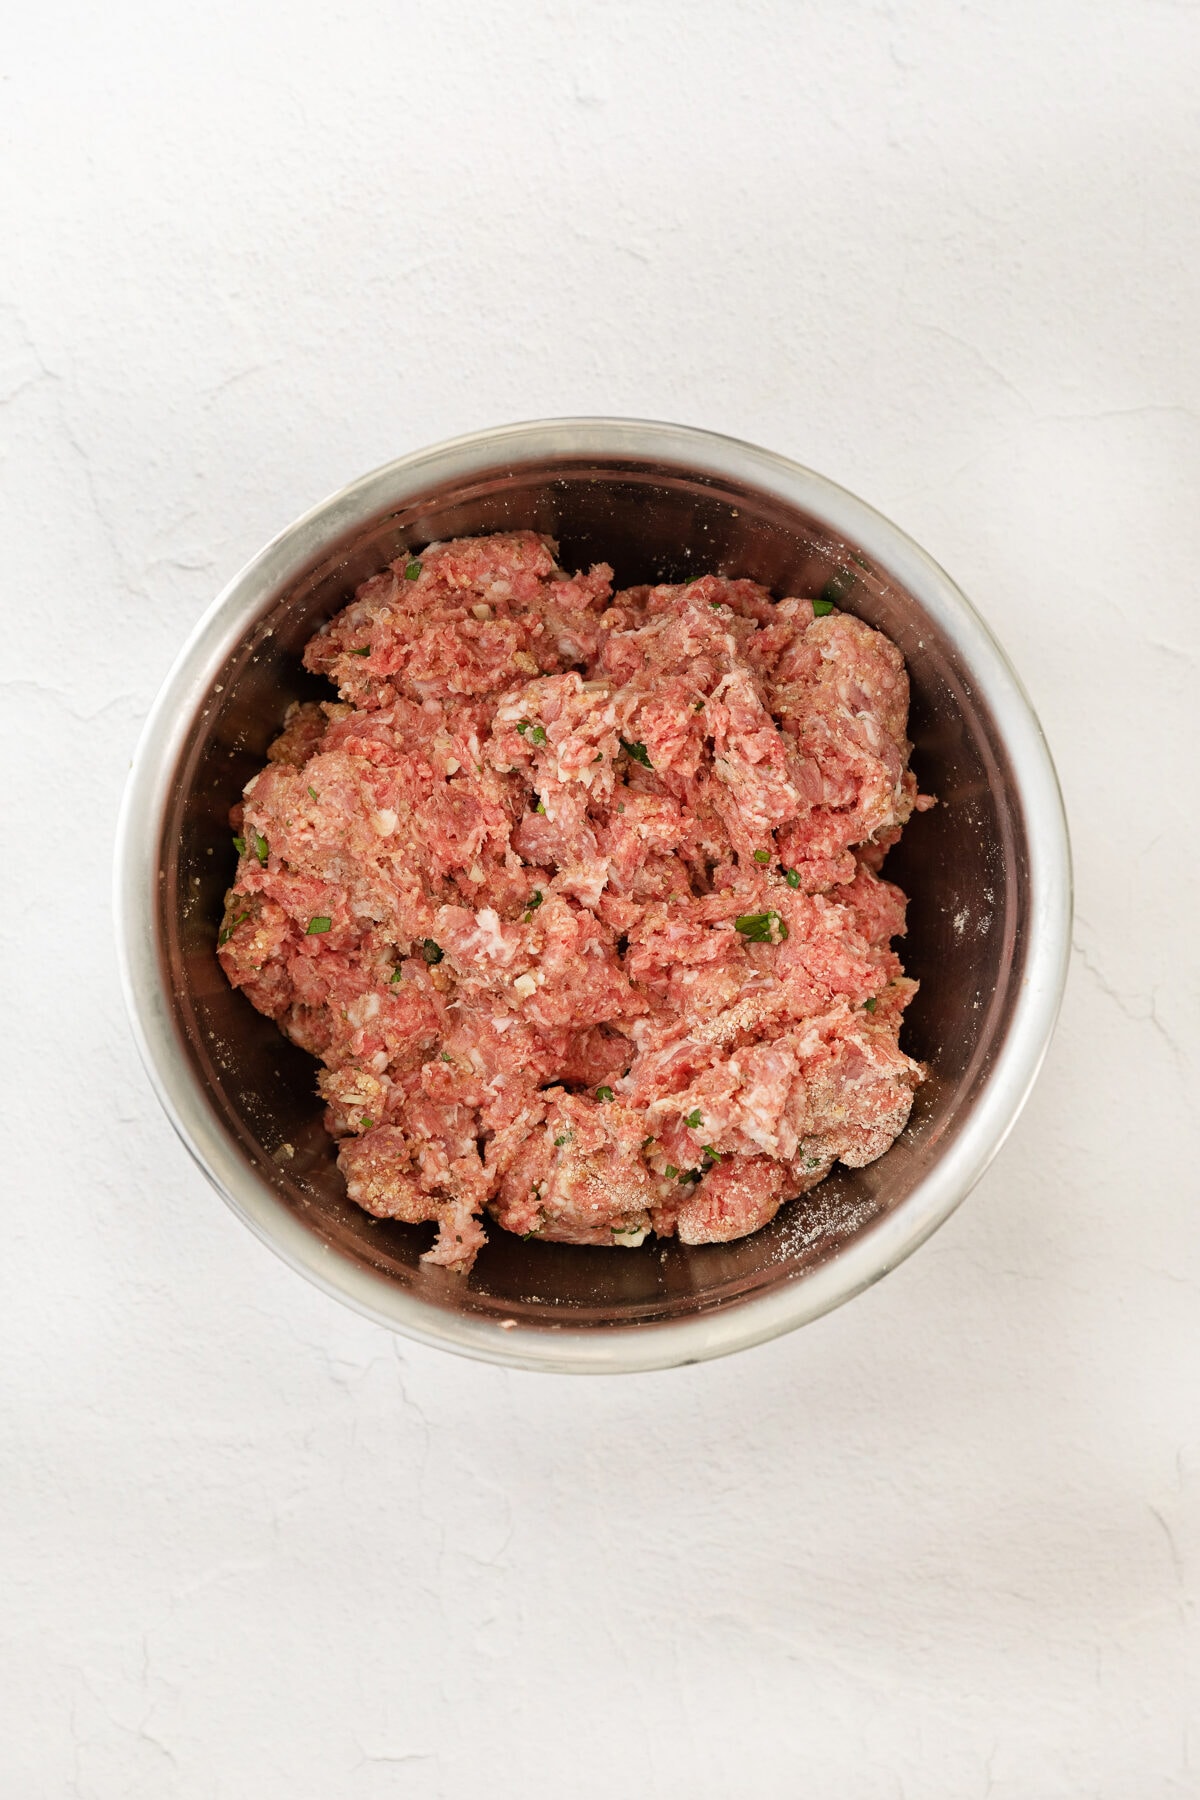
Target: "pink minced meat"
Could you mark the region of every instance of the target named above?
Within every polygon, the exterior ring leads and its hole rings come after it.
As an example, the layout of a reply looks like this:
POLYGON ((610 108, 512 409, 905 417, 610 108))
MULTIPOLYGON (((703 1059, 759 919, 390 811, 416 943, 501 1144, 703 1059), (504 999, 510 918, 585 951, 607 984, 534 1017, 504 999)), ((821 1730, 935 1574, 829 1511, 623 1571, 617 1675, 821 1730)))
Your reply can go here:
POLYGON ((218 950, 228 979, 325 1067, 317 1080, 350 1196, 372 1215, 440 1226, 428 1260, 466 1270, 485 1239, 482 1215, 519 1234, 578 1244, 635 1246, 651 1232, 693 1243, 730 1240, 756 1230, 840 1162, 857 1168, 881 1155, 905 1125, 923 1069, 897 1045, 902 1013, 915 991, 890 943, 904 932, 905 896, 877 870, 920 798, 908 766, 906 669, 895 645, 852 615, 802 597, 775 601, 755 582, 714 577, 612 593, 609 567, 565 575, 548 540, 526 532, 439 544, 376 575, 307 647, 305 663, 337 684, 339 701, 294 707, 236 815, 241 853, 218 950))

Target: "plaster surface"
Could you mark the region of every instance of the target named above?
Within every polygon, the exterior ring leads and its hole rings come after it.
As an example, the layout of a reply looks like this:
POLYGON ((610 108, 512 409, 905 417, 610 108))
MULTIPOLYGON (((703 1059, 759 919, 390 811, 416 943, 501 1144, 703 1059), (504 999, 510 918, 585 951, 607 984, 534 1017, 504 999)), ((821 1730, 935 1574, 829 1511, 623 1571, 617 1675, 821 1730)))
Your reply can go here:
POLYGON ((9 19, 0 78, 0 516, 4 550, 2 747, 5 1244, 0 1269, 0 1792, 9 1800, 458 1800, 651 1794, 664 1800, 1139 1800, 1200 1795, 1200 1235, 1197 1230, 1196 696, 1200 549, 1200 9, 1168 0, 985 4, 557 0, 86 6, 48 0, 9 19), (674 1374, 577 1382, 479 1367, 390 1337, 292 1276, 219 1205, 162 1118, 130 1043, 116 982, 109 915, 112 826, 138 728, 174 651, 217 589, 263 541, 325 493, 389 457, 478 425, 573 411, 669 417, 742 435, 823 470, 897 519, 960 580, 1013 656, 1049 734, 1072 823, 1079 900, 1063 1020, 1031 1104, 977 1193, 910 1263, 832 1317, 759 1351, 674 1374))

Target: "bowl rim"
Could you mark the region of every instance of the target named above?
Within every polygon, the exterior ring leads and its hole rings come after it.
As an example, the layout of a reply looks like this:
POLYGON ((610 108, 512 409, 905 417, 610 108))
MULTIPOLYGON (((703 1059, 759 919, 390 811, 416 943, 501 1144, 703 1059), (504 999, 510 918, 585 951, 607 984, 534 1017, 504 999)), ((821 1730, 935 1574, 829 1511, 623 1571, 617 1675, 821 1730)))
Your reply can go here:
POLYGON ((206 609, 175 658, 147 717, 127 777, 116 834, 113 903, 119 977, 135 1041, 158 1098, 186 1149, 232 1211, 295 1271, 374 1321, 423 1343, 489 1362, 543 1371, 579 1373, 636 1372, 688 1364, 751 1347, 813 1320, 866 1289, 913 1253, 967 1197, 1008 1136, 1040 1071, 1058 1015, 1069 961, 1072 909, 1071 853, 1062 796, 1046 739, 1020 679, 987 625, 946 572, 899 527, 847 489, 781 454, 705 429, 652 420, 586 415, 528 421, 479 430, 395 458, 331 494, 276 535, 235 574, 206 609), (946 630, 1000 726, 1026 825, 1030 892, 1027 963, 1007 1034, 962 1126, 905 1199, 824 1263, 767 1291, 682 1320, 597 1327, 509 1328, 495 1319, 433 1306, 384 1275, 343 1259, 288 1210, 235 1151, 180 1046, 157 955, 158 832, 182 744, 220 669, 270 595, 306 574, 325 543, 447 477, 468 478, 506 461, 517 464, 589 455, 669 462, 696 474, 743 482, 812 515, 879 561, 946 630))

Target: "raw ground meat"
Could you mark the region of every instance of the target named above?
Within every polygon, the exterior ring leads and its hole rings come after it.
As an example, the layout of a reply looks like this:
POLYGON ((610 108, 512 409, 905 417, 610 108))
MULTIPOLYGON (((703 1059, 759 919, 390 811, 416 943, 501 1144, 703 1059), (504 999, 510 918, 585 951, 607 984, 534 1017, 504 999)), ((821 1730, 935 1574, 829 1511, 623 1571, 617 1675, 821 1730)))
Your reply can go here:
POLYGON ((483 1216, 518 1234, 578 1244, 637 1246, 651 1232, 698 1244, 745 1236, 841 1163, 857 1168, 881 1155, 904 1127, 923 1069, 898 1047, 901 1014, 915 991, 890 943, 904 932, 905 896, 877 870, 920 798, 907 761, 908 680, 900 653, 886 637, 824 600, 773 598, 755 582, 715 577, 612 593, 609 567, 567 576, 549 540, 521 532, 439 544, 374 576, 306 648, 305 663, 337 685, 338 701, 295 706, 235 814, 239 860, 217 951, 229 980, 323 1066, 318 1083, 350 1196, 373 1215, 439 1225, 429 1260, 465 1271, 484 1242, 483 1216))

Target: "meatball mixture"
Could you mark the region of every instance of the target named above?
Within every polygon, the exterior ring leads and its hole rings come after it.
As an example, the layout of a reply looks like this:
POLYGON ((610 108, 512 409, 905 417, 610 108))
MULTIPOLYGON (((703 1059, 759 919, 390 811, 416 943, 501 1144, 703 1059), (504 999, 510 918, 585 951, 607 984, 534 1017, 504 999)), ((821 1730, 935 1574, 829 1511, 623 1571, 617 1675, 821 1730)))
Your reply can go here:
POLYGON ((774 598, 756 582, 716 576, 613 593, 608 566, 566 574, 549 539, 521 531, 438 544, 375 575, 308 645, 304 662, 336 687, 338 699, 294 707, 234 816, 239 861, 217 949, 227 978, 323 1066, 317 1082, 350 1197, 371 1214, 439 1227, 427 1260, 466 1271, 485 1240, 484 1219, 521 1235, 584 1245, 637 1246, 652 1233, 698 1245, 752 1233, 841 1162, 855 1168, 881 1156, 905 1125, 923 1069, 898 1047, 902 1013, 915 991, 891 945, 904 932, 905 896, 878 869, 914 809, 928 805, 908 767, 906 668, 894 644, 827 598, 774 598))

